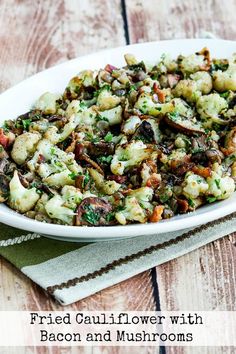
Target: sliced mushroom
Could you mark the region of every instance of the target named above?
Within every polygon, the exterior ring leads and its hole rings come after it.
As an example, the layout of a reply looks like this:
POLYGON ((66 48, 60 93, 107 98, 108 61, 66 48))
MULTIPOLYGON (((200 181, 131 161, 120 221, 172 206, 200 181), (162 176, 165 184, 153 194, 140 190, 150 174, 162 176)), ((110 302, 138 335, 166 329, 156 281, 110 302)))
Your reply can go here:
POLYGON ((86 225, 90 226, 92 225, 96 226, 107 225, 109 224, 109 221, 107 221, 107 215, 112 212, 112 207, 110 203, 100 198, 96 197, 88 197, 83 200, 79 206, 77 210, 77 212, 75 220, 75 225, 77 226, 86 225))
POLYGON ((104 171, 102 169, 99 165, 98 163, 91 159, 85 151, 85 146, 83 144, 79 143, 75 145, 75 159, 77 160, 81 160, 86 162, 90 165, 94 167, 100 173, 103 175, 104 175, 104 171))
POLYGON ((115 148, 115 144, 110 142, 110 143, 103 142, 100 142, 96 143, 90 143, 87 147, 88 154, 92 156, 98 156, 102 155, 105 156, 114 154, 115 148))
POLYGON ((0 173, 5 174, 7 171, 10 164, 9 160, 6 158, 2 158, 0 161, 0 173))
POLYGON ((0 174, 0 201, 1 203, 7 200, 9 193, 9 180, 4 174, 0 174))
POLYGON ((146 143, 155 143, 155 139, 154 132, 152 126, 149 122, 145 121, 142 121, 142 122, 136 130, 133 136, 133 139, 139 139, 145 142, 146 143))
POLYGON ((187 135, 200 134, 205 134, 205 132, 200 123, 195 120, 193 119, 195 118, 190 118, 183 116, 179 114, 174 114, 168 113, 165 117, 165 122, 171 127, 179 131, 183 132, 187 135))

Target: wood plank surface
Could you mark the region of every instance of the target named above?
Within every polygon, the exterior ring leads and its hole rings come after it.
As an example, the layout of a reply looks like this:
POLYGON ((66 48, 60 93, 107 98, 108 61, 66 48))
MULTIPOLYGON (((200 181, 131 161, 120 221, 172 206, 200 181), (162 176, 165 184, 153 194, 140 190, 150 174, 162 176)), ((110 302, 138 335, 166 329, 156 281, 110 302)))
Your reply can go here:
POLYGON ((236 4, 235 0, 229 0, 225 1, 217 0, 172 0, 168 1, 164 0, 126 0, 126 8, 129 30, 129 36, 131 43, 149 41, 153 41, 161 39, 188 38, 197 38, 203 35, 205 31, 210 32, 217 37, 227 39, 236 39, 236 27, 235 22, 236 4))
MULTIPOLYGON (((236 11, 236 2, 232 0, 225 2, 218 0, 128 0, 124 1, 114 0, 39 0, 35 2, 28 0, 0 0, 0 91, 4 90, 36 72, 68 59, 104 48, 114 47, 125 44, 127 40, 133 43, 161 39, 196 37, 204 31, 208 31, 221 38, 236 39, 235 15, 236 11)), ((154 310, 160 305, 161 310, 202 310, 206 309, 235 310, 236 298, 235 278, 236 236, 231 235, 177 259, 157 267, 153 270, 145 272, 135 277, 64 308, 53 301, 46 293, 7 262, 0 258, 0 310, 96 310, 154 310)), ((100 348, 25 348, 0 349, 1 354, 15 353, 88 354, 136 354, 159 353, 159 348, 150 347, 130 348, 126 347, 100 348)), ((204 354, 233 353, 230 349, 216 348, 174 348, 168 347, 165 353, 176 354, 199 353, 204 354)))

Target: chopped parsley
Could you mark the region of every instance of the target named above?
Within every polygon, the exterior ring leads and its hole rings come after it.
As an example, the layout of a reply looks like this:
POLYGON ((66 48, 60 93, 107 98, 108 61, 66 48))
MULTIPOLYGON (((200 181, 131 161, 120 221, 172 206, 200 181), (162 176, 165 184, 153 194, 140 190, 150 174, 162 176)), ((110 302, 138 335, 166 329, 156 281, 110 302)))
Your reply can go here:
POLYGON ((24 119, 26 120, 22 120, 22 123, 24 130, 28 130, 30 125, 32 122, 32 120, 30 119, 24 119))
POLYGON ((51 155, 54 155, 56 151, 55 147, 51 147, 50 150, 51 155))
POLYGON ((94 225, 99 221, 100 217, 99 213, 96 212, 91 205, 85 205, 84 208, 85 212, 82 216, 83 219, 87 222, 94 225))
POLYGON ((85 175, 84 173, 84 178, 82 184, 82 188, 84 188, 88 183, 90 179, 90 176, 88 171, 86 171, 85 175))
POLYGON ((103 156, 98 158, 98 161, 101 163, 105 163, 110 164, 112 160, 113 156, 111 155, 107 155, 109 156, 103 156))
POLYGON ((107 222, 113 221, 115 218, 114 212, 111 212, 107 214, 105 218, 107 222))
POLYGON ((179 119, 179 112, 176 111, 168 113, 168 117, 169 116, 171 120, 176 121, 179 119))
POLYGON ((193 200, 194 199, 188 198, 188 203, 190 207, 195 208, 195 204, 193 200))
POLYGON ((218 189, 220 189, 220 179, 215 179, 214 181, 218 189))
POLYGON ((107 90, 110 91, 111 90, 111 86, 107 84, 104 85, 99 89, 95 91, 93 95, 95 96, 93 97, 97 97, 103 90, 107 90))
POLYGON ((206 198, 208 203, 212 203, 216 201, 217 199, 217 197, 209 196, 206 198))
POLYGON ((112 133, 110 132, 108 132, 104 138, 104 141, 107 142, 111 142, 113 137, 112 133))
POLYGON ((67 175, 73 180, 75 180, 78 175, 78 173, 72 172, 67 175))
POLYGON ((96 117, 96 121, 105 121, 109 122, 109 120, 107 118, 102 116, 103 115, 98 114, 96 117))

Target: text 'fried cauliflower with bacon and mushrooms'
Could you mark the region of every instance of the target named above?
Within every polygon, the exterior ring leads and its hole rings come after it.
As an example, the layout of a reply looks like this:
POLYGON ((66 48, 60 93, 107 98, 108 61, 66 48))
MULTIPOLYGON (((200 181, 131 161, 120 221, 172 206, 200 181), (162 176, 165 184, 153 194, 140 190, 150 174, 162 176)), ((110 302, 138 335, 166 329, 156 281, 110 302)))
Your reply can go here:
POLYGON ((175 61, 165 54, 153 67, 148 67, 143 61, 139 62, 130 54, 125 55, 126 65, 120 69, 109 64, 105 68, 97 71, 86 70, 71 79, 62 95, 47 92, 40 97, 29 112, 20 116, 15 120, 6 120, 0 131, 0 200, 19 213, 42 222, 80 226, 100 226, 136 223, 157 222, 178 214, 190 212, 203 205, 228 198, 235 192, 236 169, 236 55, 229 59, 211 59, 208 49, 204 48, 200 52, 187 56, 180 55, 175 61))

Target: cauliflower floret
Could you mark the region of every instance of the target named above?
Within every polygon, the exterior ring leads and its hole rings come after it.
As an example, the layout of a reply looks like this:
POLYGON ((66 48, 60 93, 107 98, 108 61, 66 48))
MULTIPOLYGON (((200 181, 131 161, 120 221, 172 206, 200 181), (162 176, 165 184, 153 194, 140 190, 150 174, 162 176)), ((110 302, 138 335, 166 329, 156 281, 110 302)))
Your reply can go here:
POLYGON ((212 89, 212 80, 211 76, 208 72, 204 71, 199 71, 195 73, 189 76, 197 85, 197 89, 203 94, 208 94, 212 89))
POLYGON ((163 104, 162 111, 163 114, 175 112, 175 113, 179 113, 181 115, 185 117, 191 118, 194 116, 194 112, 193 110, 183 99, 179 98, 174 98, 169 102, 165 104, 163 104))
POLYGON ((189 74, 194 73, 200 70, 204 67, 205 67, 205 57, 202 55, 191 54, 191 55, 184 57, 181 61, 179 65, 180 70, 184 73, 185 73, 189 74))
POLYGON ((65 166, 72 172, 77 173, 82 172, 82 168, 78 165, 74 159, 74 153, 67 153, 56 146, 46 139, 42 139, 37 145, 37 149, 33 157, 27 164, 32 173, 40 168, 42 176, 46 176, 44 172, 48 171, 52 173, 56 171, 61 167, 62 170, 65 166), (43 166, 39 166, 42 164, 38 164, 38 160, 42 154, 45 162, 49 161, 50 164, 43 166))
POLYGON ((186 152, 184 148, 178 148, 173 150, 172 150, 170 154, 168 155, 162 154, 160 161, 165 164, 167 164, 171 165, 172 163, 172 161, 183 161, 186 155, 186 152))
POLYGON ((144 114, 148 114, 156 117, 157 116, 161 113, 162 113, 162 108, 164 105, 165 104, 154 103, 150 94, 146 93, 142 93, 139 97, 134 107, 138 109, 144 114))
POLYGON ((71 116, 75 116, 73 117, 75 127, 78 125, 94 125, 96 122, 97 111, 95 111, 93 106, 88 108, 84 103, 78 100, 75 100, 71 101, 66 110, 66 116, 70 118, 71 116))
POLYGON ((113 95, 112 95, 111 91, 105 88, 101 90, 97 98, 97 105, 99 110, 102 111, 109 110, 117 106, 120 102, 120 97, 113 95))
POLYGON ((58 133, 58 128, 55 126, 53 126, 49 127, 45 133, 44 138, 48 140, 54 144, 56 144, 65 140, 75 129, 77 125, 77 122, 75 121, 75 117, 73 114, 69 120, 69 121, 63 128, 62 132, 60 133, 58 133))
POLYGON ((65 201, 64 206, 69 207, 67 208, 75 209, 80 202, 81 202, 83 198, 83 194, 80 192, 81 191, 73 186, 71 186, 66 185, 62 188, 61 192, 63 200, 65 201))
POLYGON ((32 133, 28 132, 23 134, 16 137, 12 150, 11 154, 12 158, 16 163, 20 165, 24 163, 31 153, 33 153, 37 144, 41 138, 41 136, 38 132, 32 133))
POLYGON ((217 93, 213 93, 213 94, 206 95, 199 98, 196 105, 198 113, 200 114, 203 124, 203 125, 206 129, 211 127, 213 123, 224 124, 226 123, 223 119, 219 118, 219 114, 224 111, 227 107, 227 103, 225 99, 218 94, 217 93))
POLYGON ((208 185, 205 179, 202 177, 193 173, 190 172, 186 174, 184 183, 183 194, 188 198, 195 199, 199 197, 200 195, 204 195, 207 191, 208 189, 208 185))
POLYGON ((215 89, 220 92, 223 92, 229 90, 236 91, 236 63, 230 63, 228 69, 225 71, 217 70, 213 75, 213 81, 214 89, 215 89))
POLYGON ((178 83, 175 88, 173 92, 175 96, 181 97, 181 96, 185 98, 188 102, 196 102, 197 99, 203 94, 208 94, 212 89, 212 81, 211 77, 209 73, 202 71, 200 71, 193 74, 189 77, 192 79, 180 80, 178 83))
POLYGON ((43 182, 47 184, 49 186, 58 188, 67 185, 74 185, 75 183, 74 179, 71 176, 71 171, 68 169, 66 169, 61 172, 52 174, 45 178, 43 178, 43 182))
POLYGON ((56 195, 48 201, 45 206, 45 209, 50 218, 54 218, 62 221, 67 224, 72 224, 72 221, 75 214, 73 210, 65 206, 64 207, 65 202, 61 196, 57 195, 56 195))
POLYGON ((126 197, 124 210, 121 211, 116 213, 115 216, 116 219, 120 224, 125 225, 127 222, 127 220, 133 221, 137 221, 141 223, 145 223, 147 219, 146 213, 145 212, 139 204, 138 200, 134 197, 126 197))
POLYGON ((110 168, 111 168, 112 173, 113 173, 117 175, 121 175, 124 173, 125 169, 127 169, 136 165, 137 165, 145 159, 149 157, 150 157, 152 151, 141 141, 137 140, 138 141, 133 141, 123 146, 118 146, 112 159, 110 168))
POLYGON ((207 178, 207 182, 209 186, 208 193, 208 194, 212 195, 218 199, 226 199, 230 197, 233 193, 235 189, 235 185, 234 180, 230 177, 228 176, 222 177, 220 172, 218 173, 214 171, 213 170, 211 176, 207 178))
POLYGON ((21 183, 18 174, 17 170, 14 170, 14 175, 10 182, 9 186, 10 190, 9 204, 11 208, 16 210, 22 213, 24 213, 32 209, 33 208, 40 197, 36 190, 36 188, 26 189, 21 183))
POLYGON ((108 122, 110 126, 114 125, 119 124, 122 122, 122 108, 120 105, 111 109, 100 112, 98 112, 101 120, 104 120, 108 122))
POLYGON ((123 126, 122 132, 125 134, 129 135, 134 134, 134 133, 136 129, 141 123, 142 122, 140 118, 137 116, 130 116, 129 119, 126 120, 123 126))
POLYGON ((68 90, 72 93, 74 93, 74 97, 77 97, 79 91, 82 86, 86 87, 93 86, 96 84, 95 80, 97 73, 96 71, 86 70, 82 70, 77 76, 72 78, 69 82, 67 86, 66 91, 68 90))
POLYGON ((49 196, 45 193, 43 193, 37 202, 35 206, 35 211, 39 212, 40 213, 44 214, 46 213, 45 206, 49 199, 49 196))
POLYGON ((184 98, 189 102, 194 102, 201 96, 201 92, 198 89, 197 84, 195 81, 188 79, 184 80, 180 80, 173 91, 173 92, 175 96, 180 97, 182 96, 184 98))
POLYGON ((41 120, 33 122, 31 122, 29 128, 29 132, 34 133, 37 131, 37 132, 41 133, 45 133, 47 130, 50 124, 48 120, 46 119, 41 119, 41 120))
POLYGON ((153 208, 153 207, 150 202, 152 200, 153 194, 154 193, 152 188, 148 187, 143 187, 139 188, 130 192, 129 195, 129 196, 134 197, 136 198, 141 206, 146 209, 152 210, 153 208))
POLYGON ((179 133, 179 134, 176 135, 175 142, 175 146, 180 149, 186 149, 189 145, 190 147, 191 141, 184 135, 179 133))
POLYGON ((105 181, 104 176, 103 176, 96 170, 91 168, 90 167, 89 172, 95 183, 97 189, 104 193, 104 194, 111 195, 118 191, 121 186, 122 185, 114 181, 105 181))
POLYGON ((39 97, 34 106, 34 108, 38 109, 42 111, 46 114, 55 114, 56 112, 57 107, 56 106, 56 102, 60 97, 60 95, 51 93, 49 92, 47 92, 45 93, 39 97))

